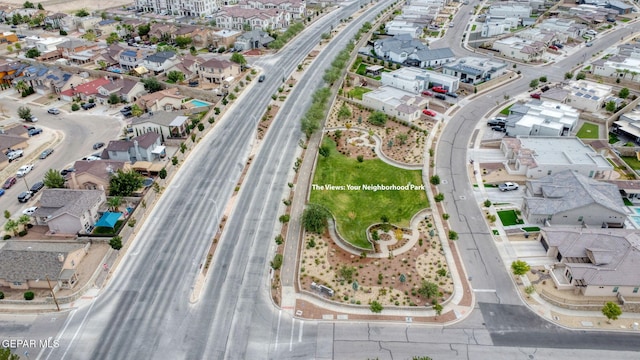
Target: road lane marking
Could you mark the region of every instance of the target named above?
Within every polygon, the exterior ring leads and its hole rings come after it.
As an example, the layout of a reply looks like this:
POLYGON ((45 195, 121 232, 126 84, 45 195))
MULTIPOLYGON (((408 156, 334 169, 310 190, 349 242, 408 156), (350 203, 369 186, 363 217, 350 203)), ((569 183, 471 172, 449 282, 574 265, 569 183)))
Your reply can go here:
POLYGON ((492 292, 494 293, 497 291, 494 289, 473 289, 474 292, 484 292, 488 293, 492 292))
POLYGON ((291 333, 290 338, 289 350, 291 353, 292 349, 293 339, 294 335, 295 323, 295 319, 292 319, 291 333))
POLYGON ((278 341, 279 333, 281 318, 282 310, 280 310, 279 313, 277 326, 275 342, 275 350, 277 350, 278 346, 278 341))
POLYGON ((67 353, 70 349, 72 344, 83 326, 87 318, 96 302, 97 301, 93 301, 87 312, 84 317, 70 341, 69 344, 66 349, 61 358, 61 360, 64 359, 67 353))
POLYGON ((303 328, 304 321, 303 322, 301 319, 300 324, 298 339, 299 344, 302 340, 303 328))
MULTIPOLYGON (((70 316, 68 317, 62 330, 56 340, 58 340, 59 341, 69 325, 73 317, 74 317, 78 310, 77 309, 73 311, 72 311, 70 316)), ((42 348, 42 350, 41 350, 36 358, 36 360, 40 359, 40 358, 43 354, 43 353, 46 349, 47 348, 42 348)), ((51 350, 49 354, 46 358, 48 360, 51 354, 51 350)))

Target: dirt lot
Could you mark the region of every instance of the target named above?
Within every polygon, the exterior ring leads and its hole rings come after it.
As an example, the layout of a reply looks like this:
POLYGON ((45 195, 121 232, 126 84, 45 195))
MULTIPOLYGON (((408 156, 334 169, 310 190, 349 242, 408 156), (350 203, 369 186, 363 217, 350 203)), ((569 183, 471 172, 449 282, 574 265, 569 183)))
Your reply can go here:
MULTIPOLYGON (((42 4, 45 10, 51 11, 68 13, 76 10, 85 9, 89 11, 94 10, 105 10, 109 8, 118 7, 125 5, 133 4, 135 2, 131 0, 112 0, 107 2, 99 1, 75 0, 40 0, 33 2, 42 4)), ((20 5, 21 8, 24 3, 24 0, 2 0, 0 4, 5 4, 20 5)))

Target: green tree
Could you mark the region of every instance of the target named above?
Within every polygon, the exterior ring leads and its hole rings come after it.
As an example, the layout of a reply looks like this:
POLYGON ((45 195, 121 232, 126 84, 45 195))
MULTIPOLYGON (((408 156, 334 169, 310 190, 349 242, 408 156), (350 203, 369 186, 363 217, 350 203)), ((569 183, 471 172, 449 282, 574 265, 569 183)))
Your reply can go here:
POLYGON ((612 101, 607 102, 605 107, 606 111, 611 112, 611 113, 615 112, 616 108, 616 102, 612 100, 612 101))
POLYGON ((9 233, 13 233, 13 236, 17 236, 18 235, 19 227, 20 224, 15 220, 11 219, 8 219, 4 226, 4 230, 9 233))
POLYGON ((119 236, 115 236, 109 241, 109 245, 115 250, 120 250, 123 246, 122 242, 122 238, 119 236))
POLYGON ((176 45, 177 46, 182 49, 184 49, 189 46, 192 42, 193 41, 191 37, 187 36, 176 36, 175 40, 174 41, 176 45))
POLYGON ((31 119, 32 116, 30 108, 25 106, 20 106, 17 111, 18 117, 24 120, 28 120, 31 119))
POLYGON ((440 316, 441 315, 443 310, 443 306, 441 304, 437 303, 436 302, 433 306, 434 311, 436 312, 436 316, 440 316))
POLYGON ((618 96, 623 99, 626 99, 629 95, 629 89, 625 87, 620 90, 618 96))
POLYGON ((582 72, 579 72, 576 76, 576 80, 582 80, 586 78, 586 73, 582 72))
POLYGON ((379 302, 375 300, 370 303, 370 308, 371 312, 376 313, 380 313, 382 312, 384 308, 383 307, 379 302))
POLYGON ((44 185, 48 188, 64 188, 65 183, 65 179, 64 178, 60 173, 60 172, 54 169, 50 169, 45 173, 43 181, 44 185))
POLYGON ((18 224, 22 226, 23 231, 27 232, 27 223, 28 225, 31 221, 31 217, 25 214, 23 214, 17 219, 18 224))
POLYGON ((110 33, 108 37, 105 39, 108 45, 116 43, 120 41, 120 37, 117 33, 113 32, 111 33, 110 33))
POLYGON ((350 283, 353 281, 353 277, 357 270, 355 267, 344 265, 342 265, 339 270, 338 272, 339 276, 343 279, 348 283, 350 283))
POLYGON ((37 8, 39 10, 44 10, 44 8, 42 4, 40 3, 38 3, 37 8))
POLYGON ((22 50, 22 45, 19 43, 14 43, 14 46, 16 50, 18 53, 19 55, 20 53, 21 48, 22 50))
POLYGON ((270 263, 271 267, 275 270, 279 270, 281 268, 283 260, 283 258, 282 254, 275 254, 274 258, 270 263))
POLYGON ((137 28, 138 35, 142 37, 147 36, 150 31, 151 24, 149 23, 141 25, 140 24, 137 28))
POLYGON ((71 106, 71 110, 73 111, 77 111, 81 108, 80 107, 77 103, 73 103, 71 106))
POLYGON ((175 70, 171 71, 167 74, 167 79, 172 82, 175 83, 179 83, 183 81, 184 81, 185 77, 183 73, 179 71, 175 70))
POLYGON ((135 104, 133 105, 131 110, 132 116, 137 117, 141 116, 144 112, 144 111, 139 105, 135 104))
POLYGON ((142 83, 143 83, 145 88, 149 93, 153 93, 162 90, 162 84, 154 77, 150 77, 148 78, 142 79, 142 83))
POLYGON ((402 134, 398 134, 396 137, 398 140, 400 144, 400 145, 404 145, 406 142, 408 138, 408 135, 405 133, 400 133, 402 134))
POLYGON ((86 17, 90 15, 88 11, 85 9, 80 9, 82 10, 78 10, 75 14, 75 16, 80 17, 86 17))
POLYGON ((5 208, 4 213, 4 217, 5 219, 9 219, 11 217, 11 213, 7 210, 5 208))
POLYGON ((12 354, 10 349, 8 348, 0 348, 0 360, 20 360, 20 358, 18 355, 14 354, 12 354))
POLYGON ((122 204, 122 198, 119 196, 112 196, 107 199, 106 203, 110 211, 114 212, 118 212, 119 208, 122 204))
POLYGON ((607 302, 603 307, 601 311, 607 318, 607 322, 611 324, 611 320, 617 320, 620 315, 622 314, 622 310, 621 309, 618 305, 613 302, 607 302))
POLYGON ((531 88, 535 88, 539 86, 539 81, 538 79, 534 79, 530 81, 529 87, 531 88))
POLYGON ((530 266, 524 261, 521 260, 517 260, 512 262, 511 267, 513 274, 517 276, 521 276, 524 275, 530 270, 530 266))
POLYGON ((328 211, 322 206, 317 204, 308 204, 307 208, 304 211, 302 217, 302 223, 306 231, 310 232, 319 233, 323 233, 327 225, 327 220, 330 215, 328 211))
POLYGON ((97 63, 101 70, 105 70, 107 68, 107 64, 106 61, 102 60, 99 60, 97 63))
POLYGON ((387 115, 384 113, 379 111, 375 111, 369 116, 368 121, 373 125, 379 126, 383 126, 385 125, 387 120, 387 115))
POLYGON ((233 53, 230 59, 233 62, 242 66, 246 65, 247 63, 247 62, 243 55, 237 52, 235 53, 233 53))
POLYGON ((93 30, 94 29, 88 29, 82 37, 83 38, 88 41, 92 42, 96 40, 97 36, 93 30))
POLYGON ((343 120, 352 116, 352 113, 349 107, 345 104, 347 103, 343 103, 339 110, 337 115, 339 119, 343 120))
POLYGON ((35 58, 41 55, 38 49, 34 47, 26 51, 25 56, 28 58, 35 58))
POLYGON ((426 281, 428 280, 423 280, 420 287, 417 289, 417 293, 422 296, 428 299, 434 298, 434 297, 438 296, 439 291, 438 286, 438 285, 432 282, 426 281))
POLYGON ((437 174, 430 177, 430 183, 434 185, 439 185, 440 183, 440 178, 437 174))
POLYGON ((541 76, 540 78, 539 76, 539 81, 543 83, 545 83, 549 80, 547 80, 547 76, 541 76))
POLYGON ((28 9, 26 8, 31 8, 31 9, 35 8, 34 4, 28 1, 26 1, 25 3, 24 1, 23 8, 28 9))
POLYGON ((113 93, 109 95, 108 102, 111 104, 116 104, 120 103, 120 99, 121 100, 118 94, 114 93, 113 93))
POLYGON ((109 185, 109 196, 123 196, 127 197, 132 195, 135 191, 141 188, 143 184, 143 176, 133 170, 125 171, 118 169, 116 173, 111 177, 109 185))
POLYGON ((167 172, 165 168, 163 168, 159 171, 158 175, 160 178, 161 179, 165 179, 167 176, 167 172))
POLYGON ((24 299, 28 301, 32 300, 36 297, 35 296, 34 292, 30 291, 25 291, 23 295, 24 299))
POLYGON ((572 72, 566 72, 564 76, 565 79, 568 80, 572 79, 574 75, 572 72))

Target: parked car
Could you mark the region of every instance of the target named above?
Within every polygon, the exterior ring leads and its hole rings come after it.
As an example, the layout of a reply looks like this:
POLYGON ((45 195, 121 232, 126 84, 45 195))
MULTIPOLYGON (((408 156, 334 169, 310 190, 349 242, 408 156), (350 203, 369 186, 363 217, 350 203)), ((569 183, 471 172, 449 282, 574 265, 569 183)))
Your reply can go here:
POLYGON ((25 191, 21 193, 20 193, 17 198, 20 203, 24 203, 28 201, 34 195, 29 191, 25 191))
POLYGON ((422 90, 422 95, 427 96, 434 96, 434 94, 432 92, 425 90, 423 92, 422 90))
POLYGON ((559 48, 559 49, 563 49, 564 45, 558 42, 557 42, 553 44, 555 46, 559 48))
POLYGON ((0 196, 4 195, 5 194, 5 190, 4 189, 0 189, 0 196))
POLYGON ((433 111, 428 109, 425 109, 421 112, 424 112, 422 113, 428 116, 435 117, 437 115, 436 112, 433 111))
POLYGON ((458 95, 456 93, 448 92, 445 95, 455 98, 458 98, 458 95))
POLYGON ((132 110, 132 106, 127 106, 123 107, 120 111, 122 113, 131 112, 132 110))
POLYGON ((60 171, 60 174, 63 176, 65 176, 72 172, 75 172, 75 168, 66 168, 68 169, 64 169, 60 171))
POLYGON ((85 110, 88 110, 96 106, 96 105, 97 104, 93 103, 87 102, 89 103, 85 103, 80 106, 85 110))
POLYGON ((446 100, 446 96, 442 94, 435 94, 435 96, 434 97, 441 100, 446 100))
POLYGON ((50 148, 48 148, 41 153, 39 158, 41 159, 45 159, 46 158, 54 152, 54 149, 50 148))
POLYGON ((16 177, 20 178, 23 177, 33 170, 33 166, 32 164, 28 164, 20 167, 16 173, 16 177))
POLYGON ((28 136, 34 136, 42 133, 44 131, 40 128, 35 128, 28 131, 28 136))
POLYGON ((543 92, 545 92, 549 90, 551 88, 547 85, 546 85, 542 87, 541 90, 543 92))
POLYGON ((588 42, 584 45, 587 47, 589 47, 593 46, 593 43, 592 42, 588 42))
POLYGON ((541 93, 533 93, 529 95, 531 96, 529 97, 536 99, 540 99, 541 97, 541 93))
POLYGON ((495 125, 497 126, 491 126, 491 129, 494 131, 502 132, 506 132, 506 128, 503 126, 495 125))
POLYGON ((44 183, 41 181, 35 183, 31 186, 30 191, 35 194, 36 193, 44 187, 44 183))
POLYGON ((60 113, 59 109, 55 108, 51 108, 46 111, 50 114, 56 115, 60 114, 60 113))
POLYGON ((83 157, 82 160, 85 161, 91 161, 102 160, 100 159, 102 158, 98 157, 91 155, 92 156, 83 157))
POLYGON ((22 211, 24 212, 21 212, 25 215, 32 216, 38 208, 38 207, 33 206, 35 207, 30 207, 22 211))
POLYGON ((507 191, 518 190, 519 186, 517 183, 510 182, 506 182, 499 185, 499 190, 503 192, 507 191))
POLYGON ((431 89, 435 92, 443 94, 446 94, 448 91, 441 86, 435 86, 431 89))
POLYGON ((13 150, 6 154, 7 158, 8 158, 8 162, 11 162, 23 156, 23 150, 13 150))
POLYGON ((17 181, 18 180, 14 177, 9 177, 5 182, 2 187, 4 189, 8 189, 12 187, 17 181))
POLYGON ((549 46, 549 50, 550 49, 557 51, 560 49, 556 46, 554 45, 550 45, 552 46, 549 46))
POLYGON ((93 145, 93 149, 96 150, 102 148, 105 144, 102 142, 98 142, 94 144, 93 145))
POLYGON ((34 123, 38 121, 38 118, 33 116, 29 117, 31 118, 24 120, 28 122, 32 122, 34 123))
POLYGON ((504 127, 506 124, 506 120, 505 118, 497 117, 495 118, 493 118, 487 121, 487 126, 499 126, 504 127))

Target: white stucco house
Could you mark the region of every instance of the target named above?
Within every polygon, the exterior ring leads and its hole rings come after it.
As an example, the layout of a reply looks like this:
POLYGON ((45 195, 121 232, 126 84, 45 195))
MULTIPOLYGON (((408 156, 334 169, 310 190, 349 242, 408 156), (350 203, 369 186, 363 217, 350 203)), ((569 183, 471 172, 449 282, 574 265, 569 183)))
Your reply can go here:
POLYGON ((390 86, 382 86, 375 90, 364 94, 362 103, 366 107, 383 112, 389 116, 408 122, 412 122, 420 118, 422 111, 429 102, 426 98, 416 94, 398 89, 390 86))
POLYGON ((568 105, 550 101, 545 101, 533 100, 523 104, 515 104, 509 109, 510 113, 507 119, 505 128, 507 136, 561 136, 569 134, 577 126, 579 119, 579 111, 568 105))

